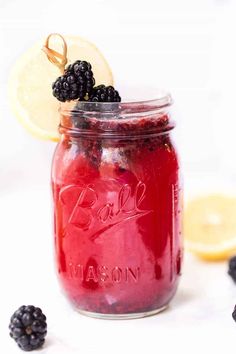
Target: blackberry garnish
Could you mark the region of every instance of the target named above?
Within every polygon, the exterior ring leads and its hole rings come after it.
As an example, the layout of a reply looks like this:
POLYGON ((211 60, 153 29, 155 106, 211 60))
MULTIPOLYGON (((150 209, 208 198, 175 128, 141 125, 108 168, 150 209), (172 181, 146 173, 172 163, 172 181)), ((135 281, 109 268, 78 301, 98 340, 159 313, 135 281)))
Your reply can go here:
POLYGON ((10 331, 10 335, 16 342, 21 349, 25 351, 30 351, 41 347, 45 341, 45 337, 47 333, 47 328, 46 317, 40 308, 30 305, 28 306, 22 306, 16 311, 14 313, 11 318, 9 327, 10 331))
POLYGON ((233 318, 236 323, 236 305, 235 305, 232 315, 233 318))
POLYGON ((236 282, 236 256, 235 256, 231 258, 230 257, 228 268, 228 274, 230 275, 234 282, 236 282))
POLYGON ((115 87, 111 86, 100 85, 98 86, 93 88, 92 92, 89 98, 89 101, 96 102, 120 102, 121 100, 121 98, 118 91, 113 88, 115 87))
POLYGON ((65 69, 65 73, 61 76, 52 84, 53 94, 59 101, 63 102, 72 100, 76 99, 85 100, 87 95, 88 98, 92 92, 95 82, 93 75, 91 64, 85 61, 76 60, 76 62, 70 65, 65 69))

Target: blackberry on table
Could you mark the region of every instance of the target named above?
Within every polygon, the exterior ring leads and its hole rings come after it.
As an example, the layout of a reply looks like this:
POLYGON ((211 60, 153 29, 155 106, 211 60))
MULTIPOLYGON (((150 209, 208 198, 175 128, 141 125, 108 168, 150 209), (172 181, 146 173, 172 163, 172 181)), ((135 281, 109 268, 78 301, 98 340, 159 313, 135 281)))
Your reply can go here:
POLYGON ((235 305, 232 315, 233 318, 236 323, 236 305, 235 305))
POLYGON ((230 275, 234 282, 236 282, 236 256, 232 256, 234 257, 230 258, 228 268, 228 274, 230 275))
POLYGON ((65 69, 65 73, 61 76, 52 84, 53 94, 59 101, 63 102, 72 100, 76 99, 85 100, 86 96, 89 97, 92 91, 95 84, 95 78, 94 80, 91 64, 85 61, 78 60, 70 65, 65 69))
POLYGON ((44 343, 47 332, 47 326, 46 317, 40 308, 30 305, 28 306, 22 306, 16 311, 14 313, 11 318, 9 327, 10 331, 10 335, 16 342, 21 349, 25 351, 31 351, 40 348, 44 343))
POLYGON ((89 98, 89 101, 96 102, 120 102, 121 100, 121 98, 118 91, 112 86, 99 85, 99 86, 93 88, 93 89, 89 98))

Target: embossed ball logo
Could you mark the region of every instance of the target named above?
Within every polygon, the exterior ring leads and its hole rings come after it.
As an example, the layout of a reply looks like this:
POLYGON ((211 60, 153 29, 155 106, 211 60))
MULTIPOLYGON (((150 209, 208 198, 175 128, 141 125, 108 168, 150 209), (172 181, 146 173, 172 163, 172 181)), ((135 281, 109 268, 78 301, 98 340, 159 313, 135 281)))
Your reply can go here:
POLYGON ((152 210, 146 210, 142 209, 142 203, 146 196, 146 185, 141 181, 137 182, 135 185, 123 184, 114 179, 103 179, 94 184, 82 185, 68 185, 60 190, 59 199, 61 203, 66 220, 66 228, 73 226, 79 230, 87 231, 92 241, 101 235, 101 234, 117 225, 132 219, 140 217, 152 212, 152 210))

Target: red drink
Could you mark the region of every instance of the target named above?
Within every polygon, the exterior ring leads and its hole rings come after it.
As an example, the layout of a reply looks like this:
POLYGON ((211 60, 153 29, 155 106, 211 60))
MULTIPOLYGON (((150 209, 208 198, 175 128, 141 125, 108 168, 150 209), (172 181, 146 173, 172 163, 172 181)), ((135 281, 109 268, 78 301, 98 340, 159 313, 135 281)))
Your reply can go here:
POLYGON ((74 111, 63 109, 62 114, 61 127, 62 139, 57 148, 54 158, 52 177, 55 217, 55 238, 57 262, 59 277, 66 294, 80 311, 98 317, 140 317, 157 312, 166 307, 176 291, 181 265, 182 250, 181 243, 180 216, 181 212, 180 197, 179 166, 176 151, 170 137, 170 130, 174 127, 168 112, 171 97, 167 96, 159 100, 149 102, 125 104, 79 103, 74 111))

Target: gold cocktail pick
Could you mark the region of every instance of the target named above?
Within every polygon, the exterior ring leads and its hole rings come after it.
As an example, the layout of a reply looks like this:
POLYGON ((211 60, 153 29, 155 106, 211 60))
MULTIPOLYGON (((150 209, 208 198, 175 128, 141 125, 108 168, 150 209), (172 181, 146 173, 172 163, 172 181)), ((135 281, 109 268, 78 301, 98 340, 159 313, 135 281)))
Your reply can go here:
POLYGON ((63 73, 64 75, 65 67, 66 63, 67 65, 67 45, 65 40, 62 35, 61 35, 57 33, 53 33, 49 34, 46 40, 45 44, 42 49, 47 56, 47 57, 50 62, 58 67, 62 75, 63 73), (49 45, 50 39, 54 36, 59 36, 62 41, 62 47, 63 51, 62 54, 50 48, 49 45))

